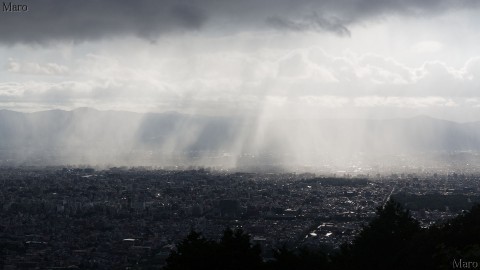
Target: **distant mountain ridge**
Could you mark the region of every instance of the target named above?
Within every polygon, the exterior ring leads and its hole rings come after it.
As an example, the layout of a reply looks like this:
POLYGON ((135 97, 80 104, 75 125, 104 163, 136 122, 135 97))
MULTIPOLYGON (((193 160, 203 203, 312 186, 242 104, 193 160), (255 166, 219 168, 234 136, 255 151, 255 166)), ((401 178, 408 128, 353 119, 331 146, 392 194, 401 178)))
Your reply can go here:
POLYGON ((210 155, 221 153, 228 155, 279 153, 297 159, 313 157, 318 153, 347 155, 359 152, 386 153, 459 151, 480 151, 480 122, 459 123, 423 116, 405 119, 373 120, 286 120, 278 119, 266 120, 250 118, 239 118, 199 116, 176 113, 140 113, 117 111, 100 111, 88 108, 81 108, 71 111, 53 110, 31 113, 23 113, 5 110, 0 110, 0 157, 7 155, 12 159, 24 159, 33 155, 41 157, 45 152, 65 160, 73 156, 78 156, 80 160, 95 162, 94 156, 101 155, 103 159, 117 160, 145 158, 149 155, 160 159, 165 156, 180 155, 194 158, 199 153, 210 155))

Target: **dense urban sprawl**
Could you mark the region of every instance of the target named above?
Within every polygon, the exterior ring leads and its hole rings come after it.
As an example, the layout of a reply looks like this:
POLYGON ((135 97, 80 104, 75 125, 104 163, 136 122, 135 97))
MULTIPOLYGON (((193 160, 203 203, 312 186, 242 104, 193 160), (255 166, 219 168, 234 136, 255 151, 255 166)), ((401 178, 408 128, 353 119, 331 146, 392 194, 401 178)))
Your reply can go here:
POLYGON ((207 238, 219 240, 225 228, 241 228, 250 234, 253 242, 260 244, 265 260, 271 257, 273 248, 284 246, 294 247, 303 246, 337 249, 342 243, 350 242, 364 225, 375 216, 375 210, 393 196, 411 210, 412 215, 426 227, 457 215, 478 201, 480 175, 455 173, 394 174, 356 177, 350 175, 338 176, 322 176, 309 173, 253 173, 217 171, 200 168, 188 170, 165 170, 146 168, 113 168, 106 170, 97 170, 90 168, 64 168, 7 167, 0 169, 0 237, 4 269, 60 269, 64 268, 111 269, 133 267, 148 259, 161 265, 178 242, 192 230, 200 232, 207 238))

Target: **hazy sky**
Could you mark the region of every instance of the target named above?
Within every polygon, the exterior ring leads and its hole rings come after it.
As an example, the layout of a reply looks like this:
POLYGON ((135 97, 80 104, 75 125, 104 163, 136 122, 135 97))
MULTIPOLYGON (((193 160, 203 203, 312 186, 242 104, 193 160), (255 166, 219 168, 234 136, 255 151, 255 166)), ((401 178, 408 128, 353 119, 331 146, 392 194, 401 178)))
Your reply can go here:
POLYGON ((28 5, 28 12, 0 12, 0 108, 21 111, 35 111, 49 109, 70 109, 86 106, 104 110, 148 111, 153 112, 176 111, 186 113, 216 115, 261 115, 267 117, 311 118, 406 117, 422 114, 464 122, 480 119, 480 1, 470 0, 352 0, 348 1, 334 0, 135 0, 56 0, 18 0, 11 3, 28 5))

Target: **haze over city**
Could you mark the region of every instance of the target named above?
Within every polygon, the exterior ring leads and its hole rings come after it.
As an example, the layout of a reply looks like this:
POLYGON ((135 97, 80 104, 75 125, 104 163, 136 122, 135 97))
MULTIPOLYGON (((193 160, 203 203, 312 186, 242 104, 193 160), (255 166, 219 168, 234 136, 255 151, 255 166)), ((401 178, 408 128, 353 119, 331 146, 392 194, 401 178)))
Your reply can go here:
MULTIPOLYGON (((0 107, 4 160, 28 163, 48 149, 63 163, 81 164, 166 165, 166 160, 182 160, 182 164, 238 166, 242 157, 269 156, 268 165, 290 164, 312 166, 343 163, 346 157, 371 161, 371 156, 429 153, 476 152, 479 148, 480 99, 478 93, 480 67, 478 3, 474 1, 309 1, 210 1, 88 1, 24 1, 12 4, 27 4, 28 11, 3 11, 1 19, 0 59, 3 70, 0 74, 0 107)), ((367 165, 382 165, 375 161, 367 165)))

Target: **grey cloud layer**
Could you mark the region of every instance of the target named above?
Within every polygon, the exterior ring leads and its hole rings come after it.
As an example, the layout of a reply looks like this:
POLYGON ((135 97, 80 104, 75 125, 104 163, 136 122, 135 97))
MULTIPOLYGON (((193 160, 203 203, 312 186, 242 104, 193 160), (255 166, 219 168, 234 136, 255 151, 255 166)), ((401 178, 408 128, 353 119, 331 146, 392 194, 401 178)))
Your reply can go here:
POLYGON ((58 40, 68 40, 81 41, 121 35, 134 35, 149 39, 155 39, 160 33, 176 31, 194 30, 202 26, 207 18, 201 7, 187 1, 163 0, 159 1, 151 0, 132 1, 128 0, 104 0, 100 1, 92 0, 44 0, 32 1, 17 1, 13 4, 27 4, 29 11, 18 13, 2 12, 0 30, 1 41, 5 43, 29 42, 36 42, 40 43, 58 40))
MULTIPOLYGON (((174 55, 167 56, 159 52, 156 57, 148 56, 153 63, 146 63, 141 59, 117 59, 112 56, 89 55, 69 66, 48 62, 26 62, 10 59, 6 68, 9 74, 31 76, 32 80, 0 83, 0 102, 70 104, 79 104, 98 103, 114 105, 123 102, 134 107, 161 106, 162 110, 184 110, 202 108, 212 109, 212 114, 223 114, 238 106, 244 111, 265 99, 272 98, 272 103, 294 103, 300 106, 325 107, 344 107, 351 104, 360 107, 413 107, 454 106, 469 100, 468 106, 479 106, 478 91, 480 84, 480 58, 472 58, 458 69, 438 61, 426 62, 419 66, 409 67, 394 59, 374 54, 359 55, 352 53, 337 56, 329 54, 316 47, 291 51, 278 51, 273 58, 270 51, 253 53, 225 52, 198 54, 186 62, 174 55)), ((128 58, 129 54, 122 54, 118 57, 128 58)))
POLYGON ((401 15, 428 16, 456 9, 475 8, 479 6, 478 1, 470 0, 406 0, 402 1, 388 0, 351 0, 347 1, 333 0, 246 0, 242 1, 226 0, 135 0, 98 0, 28 0, 22 1, 16 0, 12 4, 27 4, 30 11, 23 13, 13 13, 3 12, 0 17, 0 41, 4 43, 41 43, 56 40, 66 40, 83 41, 115 36, 132 35, 155 40, 160 34, 209 28, 227 31, 249 30, 270 27, 283 30, 306 31, 327 31, 346 36, 350 33, 349 26, 372 18, 380 18, 392 15, 401 15))
POLYGON ((267 23, 276 28, 281 29, 296 31, 328 31, 333 32, 341 36, 350 36, 351 34, 349 30, 338 18, 334 18, 328 19, 320 16, 316 13, 311 14, 313 15, 308 16, 301 20, 297 21, 292 20, 278 16, 274 16, 267 19, 267 23))

